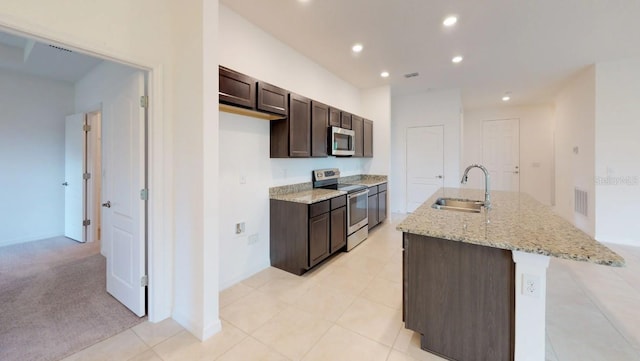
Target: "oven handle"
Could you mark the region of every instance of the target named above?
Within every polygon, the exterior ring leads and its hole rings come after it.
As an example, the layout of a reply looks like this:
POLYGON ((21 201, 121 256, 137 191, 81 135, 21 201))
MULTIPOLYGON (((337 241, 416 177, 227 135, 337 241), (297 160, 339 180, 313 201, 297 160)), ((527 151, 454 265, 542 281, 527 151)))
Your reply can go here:
POLYGON ((356 193, 352 193, 347 195, 349 200, 350 199, 366 194, 370 193, 369 192, 369 189, 365 189, 365 190, 360 191, 356 193))

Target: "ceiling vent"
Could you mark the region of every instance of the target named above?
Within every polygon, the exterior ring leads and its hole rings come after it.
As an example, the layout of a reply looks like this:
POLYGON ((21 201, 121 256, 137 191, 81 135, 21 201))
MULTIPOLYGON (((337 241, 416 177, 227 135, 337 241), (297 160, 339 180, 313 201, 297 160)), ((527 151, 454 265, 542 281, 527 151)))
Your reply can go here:
POLYGON ((72 51, 68 49, 52 45, 49 45, 49 47, 56 49, 60 51, 68 52, 71 53, 72 51))
POLYGON ((409 73, 404 75, 405 78, 410 78, 419 76, 419 73, 417 72, 412 72, 414 73, 409 73))

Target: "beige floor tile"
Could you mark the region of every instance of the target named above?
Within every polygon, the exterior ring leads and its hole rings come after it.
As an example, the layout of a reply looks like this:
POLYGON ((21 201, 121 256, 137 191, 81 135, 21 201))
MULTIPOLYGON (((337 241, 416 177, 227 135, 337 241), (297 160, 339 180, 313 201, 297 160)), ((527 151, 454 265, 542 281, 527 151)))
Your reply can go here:
POLYGON ((343 258, 342 266, 352 270, 367 274, 371 276, 376 276, 382 271, 382 267, 386 262, 380 260, 376 258, 369 257, 362 254, 356 254, 343 258))
POLYGON ((409 350, 409 346, 414 335, 414 331, 405 328, 403 324, 393 344, 393 348, 402 352, 405 353, 409 350))
POLYGON ((317 282, 312 279, 308 279, 301 277, 294 278, 277 278, 268 282, 258 289, 265 294, 272 296, 288 304, 293 304, 317 282))
POLYGON ((320 285, 316 285, 310 289, 295 302, 293 306, 312 314, 334 322, 344 313, 356 297, 352 294, 320 285))
POLYGON ((390 261, 383 266, 381 272, 377 276, 378 278, 382 278, 393 282, 402 283, 403 279, 402 270, 402 254, 400 251, 400 257, 396 256, 392 257, 390 261))
POLYGON ((250 293, 241 299, 225 307, 220 310, 220 317, 224 320, 239 328, 246 333, 251 333, 264 324, 287 307, 285 303, 272 296, 267 295, 257 290, 250 293))
POLYGON ((400 352, 396 350, 391 350, 391 351, 388 358, 387 357, 387 361, 417 361, 405 353, 400 352))
POLYGON ((64 361, 116 361, 127 360, 146 351, 148 347, 132 330, 127 330, 108 339, 87 348, 79 352, 64 359, 64 361))
POLYGON ((204 342, 202 342, 188 332, 184 331, 155 346, 153 350, 161 357, 163 361, 197 361, 212 360, 220 356, 247 337, 246 334, 237 328, 223 321, 222 324, 222 330, 204 342))
POLYGON ((331 288, 337 289, 345 293, 348 293, 355 296, 359 295, 367 286, 369 282, 373 279, 373 276, 367 273, 354 270, 338 264, 331 273, 325 278, 318 282, 318 285, 331 288))
POLYGON ((297 277, 297 276, 274 267, 269 267, 242 281, 243 284, 252 288, 258 288, 271 281, 275 279, 282 278, 293 278, 297 277))
POLYGON ((402 284, 384 279, 385 278, 375 277, 369 284, 366 289, 362 292, 360 296, 371 301, 397 309, 402 309, 402 284))
POLYGON ((388 346, 392 346, 400 330, 403 325, 401 319, 401 312, 395 309, 385 306, 361 298, 357 298, 339 319, 336 323, 343 327, 358 333, 375 341, 388 346))
POLYGON ((382 361, 387 359, 390 349, 385 346, 335 324, 318 342, 304 358, 303 361, 353 361, 357 360, 374 361, 382 361))
POLYGON ((224 290, 219 293, 219 304, 220 308, 224 307, 240 299, 250 293, 254 288, 248 286, 243 283, 238 283, 224 290))
POLYGON ((152 350, 150 349, 128 360, 129 361, 164 361, 152 350))
POLYGON ((146 321, 132 328, 132 331, 136 333, 145 344, 152 347, 184 330, 184 328, 171 318, 167 319, 157 323, 153 323, 146 321))
POLYGON ((300 360, 311 348, 327 331, 334 324, 321 318, 293 308, 286 309, 252 334, 253 337, 276 350, 287 357, 292 360, 300 360))
POLYGON ((445 361, 445 359, 433 354, 421 349, 420 340, 421 339, 420 334, 414 332, 407 347, 406 354, 417 361, 445 361))
POLYGON ((235 346, 216 360, 223 361, 288 361, 288 359, 251 337, 247 337, 241 342, 235 346))

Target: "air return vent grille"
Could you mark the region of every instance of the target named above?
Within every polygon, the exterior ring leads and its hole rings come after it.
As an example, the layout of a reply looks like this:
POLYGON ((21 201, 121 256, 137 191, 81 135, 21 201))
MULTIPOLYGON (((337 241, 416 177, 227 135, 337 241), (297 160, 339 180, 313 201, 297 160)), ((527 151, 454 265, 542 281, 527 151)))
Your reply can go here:
POLYGON ((62 51, 71 53, 72 51, 68 49, 52 45, 49 45, 49 47, 62 51))
POLYGON ((410 78, 419 76, 419 73, 417 72, 412 72, 414 73, 409 73, 404 75, 405 78, 410 78))
POLYGON ((586 216, 588 216, 588 195, 587 191, 578 188, 574 188, 574 209, 576 213, 586 216))

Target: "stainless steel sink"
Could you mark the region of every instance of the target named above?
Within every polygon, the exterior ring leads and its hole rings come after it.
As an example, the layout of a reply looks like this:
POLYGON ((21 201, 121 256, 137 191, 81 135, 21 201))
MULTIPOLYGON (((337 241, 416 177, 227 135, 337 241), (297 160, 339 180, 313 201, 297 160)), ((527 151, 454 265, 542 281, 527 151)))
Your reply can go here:
POLYGON ((480 213, 484 205, 483 201, 463 199, 449 198, 438 198, 436 202, 432 206, 432 208, 443 210, 450 210, 462 212, 476 213, 480 213))

